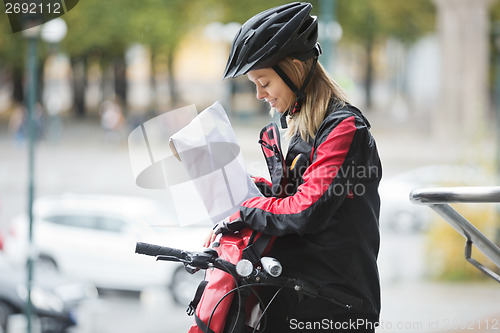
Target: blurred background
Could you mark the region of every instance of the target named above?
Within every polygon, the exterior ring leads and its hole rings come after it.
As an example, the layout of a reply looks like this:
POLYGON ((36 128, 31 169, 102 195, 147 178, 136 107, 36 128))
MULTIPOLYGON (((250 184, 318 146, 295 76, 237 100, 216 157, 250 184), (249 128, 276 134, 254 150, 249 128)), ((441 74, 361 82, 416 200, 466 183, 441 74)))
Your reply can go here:
MULTIPOLYGON (((70 329, 77 332, 185 332, 193 321, 184 314, 184 306, 193 286, 174 266, 159 271, 158 267, 136 268, 150 258, 134 258, 134 241, 154 236, 166 245, 179 244, 193 249, 201 244, 206 230, 136 230, 149 224, 148 219, 168 219, 170 213, 162 210, 163 191, 140 189, 134 182, 127 147, 127 135, 142 122, 178 107, 196 103, 198 112, 220 100, 231 120, 250 174, 268 176, 258 141, 259 130, 272 120, 265 104, 256 99, 253 85, 245 77, 221 81, 232 39, 241 24, 256 13, 287 1, 179 0, 107 1, 87 0, 78 3, 60 18, 39 27, 39 31, 13 33, 2 2, 0 31, 0 253, 22 269, 28 253, 35 253, 35 277, 49 270, 80 284, 79 305, 71 309, 77 319, 70 329), (33 235, 36 252, 28 252, 29 209, 34 201, 33 235), (143 208, 155 214, 140 214, 145 199, 156 208, 143 208), (27 126, 30 108, 35 126, 27 126), (120 251, 96 247, 105 243, 120 251), (153 276, 153 270, 159 279, 146 280, 144 276, 153 276), (89 291, 89 284, 100 292, 89 291), (129 249, 131 257, 122 257, 129 249), (146 275, 133 275, 140 270, 146 275)), ((310 0, 320 21, 321 62, 371 122, 383 164, 381 227, 382 238, 379 260, 383 299, 381 331, 449 332, 464 329, 460 325, 469 324, 478 332, 500 331, 500 286, 477 271, 463 259, 464 239, 427 207, 412 204, 407 197, 412 189, 433 186, 496 185, 500 170, 500 0, 310 0)), ((500 244, 499 210, 495 204, 455 206, 496 244, 500 244)), ((0 292, 0 323, 7 332, 25 329, 1 320, 23 311, 0 292)), ((31 329, 47 332, 46 324, 31 329)))

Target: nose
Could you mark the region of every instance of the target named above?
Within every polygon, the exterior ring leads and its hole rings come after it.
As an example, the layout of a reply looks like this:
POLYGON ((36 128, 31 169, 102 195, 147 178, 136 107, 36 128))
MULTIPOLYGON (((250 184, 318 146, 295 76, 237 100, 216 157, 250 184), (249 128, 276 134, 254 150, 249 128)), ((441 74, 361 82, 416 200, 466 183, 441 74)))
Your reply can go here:
POLYGON ((260 100, 262 100, 268 95, 264 88, 257 86, 256 89, 256 98, 260 100))

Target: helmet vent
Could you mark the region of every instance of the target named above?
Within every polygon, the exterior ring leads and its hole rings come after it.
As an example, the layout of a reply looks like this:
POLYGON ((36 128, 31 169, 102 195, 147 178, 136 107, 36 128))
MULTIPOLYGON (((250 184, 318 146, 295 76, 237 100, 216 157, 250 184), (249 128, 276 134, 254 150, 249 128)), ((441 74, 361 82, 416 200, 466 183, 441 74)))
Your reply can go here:
POLYGON ((259 28, 260 27, 268 21, 268 18, 266 17, 264 17, 259 20, 258 20, 249 28, 252 30, 258 30, 259 28))
POLYGON ((255 31, 252 31, 244 40, 244 45, 248 44, 252 38, 255 35, 255 31))
POLYGON ((312 27, 312 22, 313 24, 314 20, 312 17, 308 17, 310 18, 304 22, 303 23, 300 27, 298 33, 300 35, 301 35, 305 32, 310 28, 312 27))
POLYGON ((318 28, 316 25, 310 32, 308 36, 307 35, 307 40, 310 41, 312 40, 315 43, 317 41, 318 35, 318 28))

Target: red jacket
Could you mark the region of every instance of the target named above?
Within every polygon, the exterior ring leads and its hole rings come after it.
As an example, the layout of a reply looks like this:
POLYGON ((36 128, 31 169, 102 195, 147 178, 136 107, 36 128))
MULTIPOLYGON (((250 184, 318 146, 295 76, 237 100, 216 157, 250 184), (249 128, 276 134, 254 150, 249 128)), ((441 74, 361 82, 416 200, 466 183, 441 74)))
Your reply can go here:
MULTIPOLYGON (((335 288, 363 300, 363 313, 377 321, 380 310, 380 291, 377 265, 376 261, 379 248, 379 232, 378 223, 380 203, 378 188, 382 170, 375 142, 369 130, 370 124, 357 108, 350 106, 335 110, 332 106, 317 132, 314 140, 305 141, 298 135, 292 138, 285 161, 285 181, 281 183, 283 192, 277 197, 255 197, 244 202, 239 212, 240 217, 252 229, 277 237, 270 254, 282 262, 284 275, 298 278, 335 288), (294 160, 299 154, 303 154, 302 164, 291 169, 294 160)), ((346 311, 319 300, 299 302, 292 306, 284 292, 281 304, 287 304, 289 313, 296 313, 301 317, 317 317, 346 311)))

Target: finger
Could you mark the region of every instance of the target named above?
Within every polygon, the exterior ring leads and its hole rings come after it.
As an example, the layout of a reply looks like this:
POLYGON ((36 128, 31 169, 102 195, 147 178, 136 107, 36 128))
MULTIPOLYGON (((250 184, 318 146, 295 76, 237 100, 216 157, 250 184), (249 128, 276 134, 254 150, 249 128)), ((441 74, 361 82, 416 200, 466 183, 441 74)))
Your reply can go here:
POLYGON ((204 242, 203 246, 207 248, 209 247, 212 241, 213 236, 213 232, 211 231, 207 236, 204 242))

